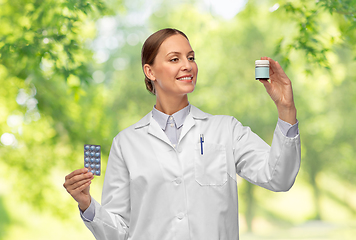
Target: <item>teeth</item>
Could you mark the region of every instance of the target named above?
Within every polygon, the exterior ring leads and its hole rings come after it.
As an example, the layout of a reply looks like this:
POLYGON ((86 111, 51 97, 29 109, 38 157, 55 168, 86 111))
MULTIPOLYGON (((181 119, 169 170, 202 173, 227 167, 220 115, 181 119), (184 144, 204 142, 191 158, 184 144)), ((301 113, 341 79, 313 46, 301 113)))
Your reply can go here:
POLYGON ((178 79, 179 80, 191 80, 193 78, 191 77, 186 77, 178 79))

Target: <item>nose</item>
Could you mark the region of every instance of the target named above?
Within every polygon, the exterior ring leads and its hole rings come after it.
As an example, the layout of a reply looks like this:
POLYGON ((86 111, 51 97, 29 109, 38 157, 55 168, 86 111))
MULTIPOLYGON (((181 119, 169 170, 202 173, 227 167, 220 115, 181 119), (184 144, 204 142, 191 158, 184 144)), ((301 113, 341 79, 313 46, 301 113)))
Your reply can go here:
POLYGON ((182 66, 182 70, 185 71, 191 72, 189 71, 191 71, 193 67, 191 62, 187 59, 186 59, 183 64, 182 66))

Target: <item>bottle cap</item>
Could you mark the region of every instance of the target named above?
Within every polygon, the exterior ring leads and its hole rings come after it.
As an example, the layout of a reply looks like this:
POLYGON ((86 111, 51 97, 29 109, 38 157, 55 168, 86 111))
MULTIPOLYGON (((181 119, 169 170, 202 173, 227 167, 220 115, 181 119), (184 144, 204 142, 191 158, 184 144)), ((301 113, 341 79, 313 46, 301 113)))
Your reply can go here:
POLYGON ((264 67, 268 67, 269 65, 269 60, 256 60, 255 62, 255 66, 264 67))

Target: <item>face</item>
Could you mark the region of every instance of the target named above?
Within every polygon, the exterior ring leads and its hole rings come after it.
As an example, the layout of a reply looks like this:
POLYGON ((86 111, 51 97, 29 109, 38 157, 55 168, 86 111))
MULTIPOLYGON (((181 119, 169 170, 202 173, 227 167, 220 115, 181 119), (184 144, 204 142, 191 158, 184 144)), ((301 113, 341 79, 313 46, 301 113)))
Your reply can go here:
POLYGON ((194 53, 187 39, 183 35, 177 34, 167 38, 161 45, 157 55, 152 66, 146 64, 144 68, 147 77, 149 77, 154 83, 156 91, 156 95, 162 95, 162 94, 170 96, 177 95, 184 95, 193 91, 196 83, 198 70, 197 65, 195 62, 194 53))

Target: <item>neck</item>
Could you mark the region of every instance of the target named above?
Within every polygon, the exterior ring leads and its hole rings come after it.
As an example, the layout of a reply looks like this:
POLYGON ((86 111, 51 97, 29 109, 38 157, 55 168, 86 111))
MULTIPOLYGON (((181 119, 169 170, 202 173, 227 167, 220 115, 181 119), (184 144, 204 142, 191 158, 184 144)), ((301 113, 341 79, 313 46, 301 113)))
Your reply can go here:
POLYGON ((171 115, 189 105, 187 94, 186 94, 182 96, 172 97, 165 97, 157 95, 156 96, 156 109, 168 115, 171 115))

